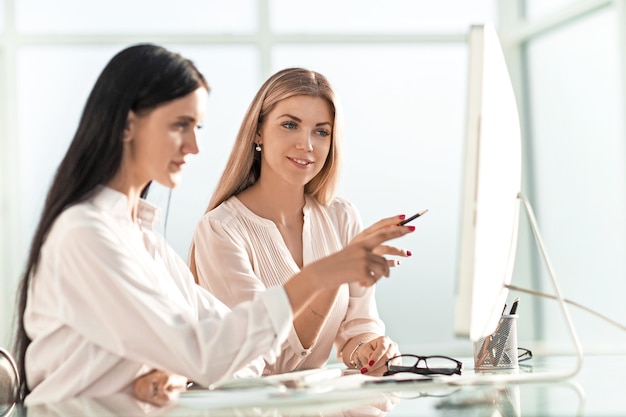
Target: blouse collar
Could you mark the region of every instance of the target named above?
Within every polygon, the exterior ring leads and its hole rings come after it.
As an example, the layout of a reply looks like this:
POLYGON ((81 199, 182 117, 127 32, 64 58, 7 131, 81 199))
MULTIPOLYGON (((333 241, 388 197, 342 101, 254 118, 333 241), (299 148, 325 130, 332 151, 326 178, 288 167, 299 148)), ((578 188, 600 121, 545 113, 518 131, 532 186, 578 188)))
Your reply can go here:
MULTIPOLYGON (((132 220, 128 217, 128 197, 124 194, 107 186, 99 185, 96 190, 94 195, 91 199, 94 205, 118 218, 122 218, 128 221, 132 220)), ((141 226, 145 228, 147 227, 151 229, 160 222, 160 209, 156 206, 143 199, 140 198, 137 209, 137 217, 141 226)))

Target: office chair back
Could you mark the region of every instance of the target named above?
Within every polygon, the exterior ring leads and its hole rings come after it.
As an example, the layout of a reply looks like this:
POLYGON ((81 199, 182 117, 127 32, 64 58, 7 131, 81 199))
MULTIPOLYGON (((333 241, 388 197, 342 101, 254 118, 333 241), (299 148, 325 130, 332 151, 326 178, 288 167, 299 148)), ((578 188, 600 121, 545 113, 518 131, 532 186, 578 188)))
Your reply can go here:
POLYGON ((10 414, 18 398, 17 396, 19 384, 19 375, 16 363, 11 354, 6 350, 0 347, 0 416, 5 416, 10 414))

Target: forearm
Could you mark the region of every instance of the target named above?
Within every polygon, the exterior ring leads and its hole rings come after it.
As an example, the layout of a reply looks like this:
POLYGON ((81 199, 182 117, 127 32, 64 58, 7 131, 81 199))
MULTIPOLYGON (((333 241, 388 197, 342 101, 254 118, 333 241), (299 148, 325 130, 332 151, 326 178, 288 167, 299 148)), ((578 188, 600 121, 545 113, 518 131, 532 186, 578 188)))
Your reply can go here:
POLYGON ((291 305, 293 316, 296 317, 300 315, 306 308, 308 304, 322 289, 315 285, 315 274, 310 271, 304 270, 299 273, 287 281, 283 286, 291 305))
POLYGON ((335 288, 322 291, 310 301, 305 309, 294 318, 294 328, 303 347, 307 349, 311 347, 317 340, 324 324, 335 302, 339 288, 335 288))

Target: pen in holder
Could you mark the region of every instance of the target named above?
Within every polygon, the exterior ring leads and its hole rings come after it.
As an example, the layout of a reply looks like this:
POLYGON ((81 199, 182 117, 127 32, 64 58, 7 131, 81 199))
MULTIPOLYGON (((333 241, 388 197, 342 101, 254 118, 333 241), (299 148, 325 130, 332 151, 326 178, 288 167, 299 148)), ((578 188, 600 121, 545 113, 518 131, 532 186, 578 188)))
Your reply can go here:
POLYGON ((486 370, 517 369, 518 367, 517 319, 519 315, 513 314, 502 315, 494 333, 484 338, 480 338, 474 345, 474 364, 475 370, 486 370))

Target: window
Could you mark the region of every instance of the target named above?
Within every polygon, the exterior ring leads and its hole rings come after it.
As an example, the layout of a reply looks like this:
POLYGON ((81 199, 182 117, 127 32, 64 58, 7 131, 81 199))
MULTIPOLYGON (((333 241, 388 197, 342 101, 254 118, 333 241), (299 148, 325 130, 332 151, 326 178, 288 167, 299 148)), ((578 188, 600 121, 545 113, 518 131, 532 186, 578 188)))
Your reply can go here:
POLYGON ((542 18, 553 13, 558 13, 564 10, 570 9, 580 3, 580 0, 525 0, 525 16, 530 19, 542 18))
MULTIPOLYGON (((614 8, 608 7, 532 40, 528 44, 528 83, 530 118, 532 122, 532 174, 534 178, 533 190, 537 216, 561 285, 567 297, 613 318, 626 317, 626 307, 619 298, 603 292, 601 297, 590 297, 589 282, 601 288, 609 288, 612 295, 626 292, 626 283, 620 277, 626 276, 626 262, 623 255, 626 251, 626 147, 624 125, 623 68, 619 61, 619 35, 617 14, 614 8)), ((607 336, 606 328, 598 325, 597 317, 585 315, 576 321, 576 325, 596 340, 607 336)), ((544 320, 547 340, 556 340, 564 337, 565 328, 560 320, 544 320)), ((561 316, 555 302, 545 302, 545 315, 561 316)))
POLYGON ((495 2, 485 1, 444 0, 435 2, 422 0, 385 0, 383 8, 379 0, 318 0, 303 7, 304 2, 287 0, 270 0, 271 29, 279 33, 300 33, 367 34, 374 35, 379 33, 388 34, 400 34, 464 32, 469 24, 497 20, 495 2))
POLYGON ((251 33, 257 30, 257 0, 230 0, 226 2, 218 0, 178 0, 174 2, 159 0, 135 0, 131 1, 119 0, 98 1, 62 0, 51 2, 43 2, 36 0, 21 0, 15 2, 17 27, 18 32, 32 34, 74 34, 79 35, 98 34, 139 34, 143 33, 163 35, 184 35, 206 33, 251 33))

